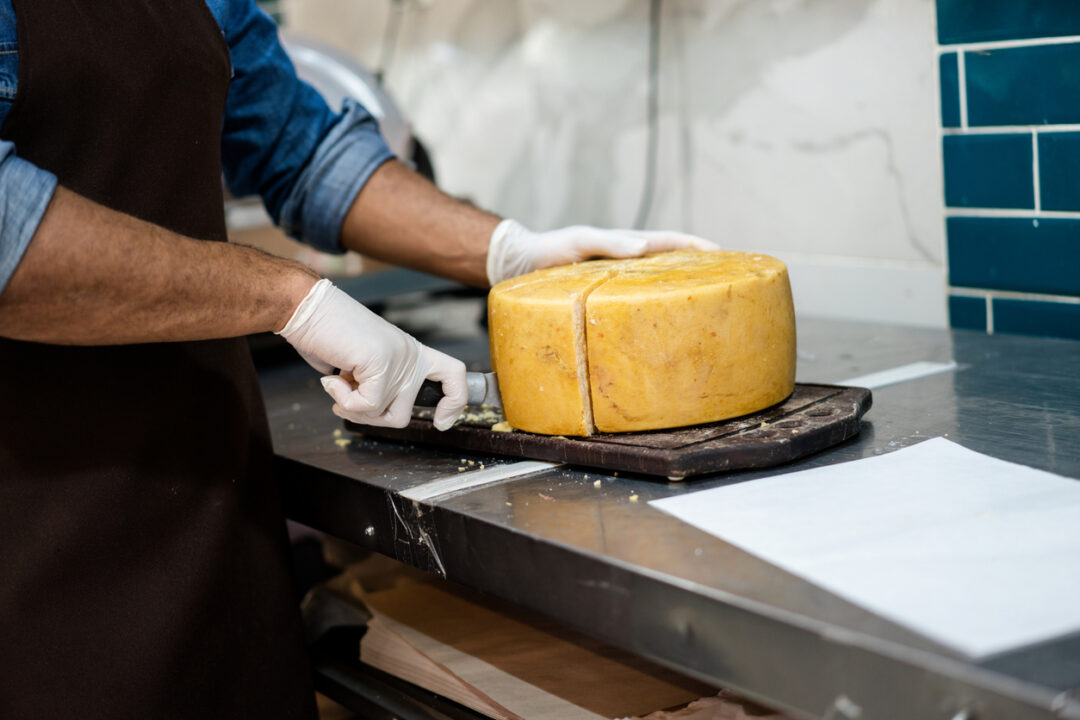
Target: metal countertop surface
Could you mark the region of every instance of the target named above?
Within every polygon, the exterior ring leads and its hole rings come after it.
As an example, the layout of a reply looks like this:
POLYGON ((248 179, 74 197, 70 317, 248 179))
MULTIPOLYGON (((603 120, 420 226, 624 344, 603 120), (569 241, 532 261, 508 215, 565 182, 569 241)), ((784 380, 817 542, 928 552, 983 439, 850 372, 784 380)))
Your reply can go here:
MULTIPOLYGON (((263 367, 260 373, 289 517, 305 524, 437 574, 552 616, 575 628, 681 670, 806 717, 923 718, 1080 717, 1080 636, 1066 637, 976 663, 647 505, 652 499, 875 455, 940 435, 982 453, 1080 479, 1080 342, 960 331, 931 330, 799 318, 798 382, 830 383, 919 361, 956 362, 955 370, 879 388, 857 439, 778 468, 703 477, 681 483, 561 466, 415 502, 400 495, 437 481, 519 461, 513 459, 452 453, 354 436, 344 431, 314 373, 303 363, 263 367)), ((472 370, 490 369, 485 336, 480 334, 431 344, 466 361, 472 370)))

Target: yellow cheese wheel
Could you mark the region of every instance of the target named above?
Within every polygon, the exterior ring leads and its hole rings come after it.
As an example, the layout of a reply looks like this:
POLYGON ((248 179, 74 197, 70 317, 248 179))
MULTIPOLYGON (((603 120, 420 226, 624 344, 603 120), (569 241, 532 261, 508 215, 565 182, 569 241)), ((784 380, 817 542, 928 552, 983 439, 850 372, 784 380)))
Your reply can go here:
POLYGON ((760 410, 787 398, 795 384, 795 325, 788 274, 783 263, 772 257, 749 253, 678 251, 643 258, 595 261, 539 271, 498 284, 488 297, 493 367, 498 374, 506 418, 513 427, 536 433, 575 435, 660 429, 718 421, 760 410))

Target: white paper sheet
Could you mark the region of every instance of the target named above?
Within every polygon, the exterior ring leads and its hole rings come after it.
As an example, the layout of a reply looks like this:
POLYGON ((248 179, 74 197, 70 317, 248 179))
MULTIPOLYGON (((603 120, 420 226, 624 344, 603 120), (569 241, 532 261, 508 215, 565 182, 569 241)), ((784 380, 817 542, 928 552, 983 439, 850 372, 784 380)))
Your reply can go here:
POLYGON ((1080 482, 979 454, 940 437, 885 455, 652 501, 654 506, 862 606, 973 657, 986 656, 1080 630, 1080 482))

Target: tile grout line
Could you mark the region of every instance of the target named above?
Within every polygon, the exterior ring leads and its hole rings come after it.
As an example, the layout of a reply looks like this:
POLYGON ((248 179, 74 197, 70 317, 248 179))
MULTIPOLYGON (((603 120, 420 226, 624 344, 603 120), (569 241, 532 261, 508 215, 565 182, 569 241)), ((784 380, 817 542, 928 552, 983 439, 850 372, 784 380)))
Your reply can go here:
POLYGON ((1021 208, 973 208, 954 206, 945 208, 946 218, 955 217, 1017 218, 1034 220, 1041 219, 1080 219, 1080 211, 1057 211, 1037 210, 1021 208))
POLYGON ((1060 295, 1041 293, 958 286, 948 286, 949 295, 971 298, 989 298, 1057 303, 1062 304, 1080 304, 1080 296, 1060 295))
POLYGON ((1040 177, 1039 158, 1038 135, 1037 131, 1031 134, 1032 142, 1032 166, 1033 178, 1034 208, 1035 212, 1041 212, 1041 192, 1040 177))
POLYGON ((960 129, 965 131, 968 127, 968 116, 967 103, 966 80, 965 54, 962 50, 957 52, 957 74, 959 90, 959 99, 960 129))
POLYGON ((951 127, 941 128, 944 135, 992 134, 1012 134, 1058 132, 1073 132, 1080 131, 1080 124, 1071 123, 1061 123, 1059 124, 1019 125, 971 126, 965 128, 951 127))
POLYGON ((1070 35, 1068 36, 1044 37, 1020 39, 957 43, 939 45, 939 52, 943 53, 951 51, 982 51, 1019 48, 1037 46, 1080 43, 1080 35, 1070 35))

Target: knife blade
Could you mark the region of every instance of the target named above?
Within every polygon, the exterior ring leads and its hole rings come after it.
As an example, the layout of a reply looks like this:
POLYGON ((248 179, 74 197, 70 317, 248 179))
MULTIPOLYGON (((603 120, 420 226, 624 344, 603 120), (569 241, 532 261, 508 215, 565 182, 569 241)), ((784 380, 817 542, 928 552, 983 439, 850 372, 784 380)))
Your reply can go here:
MULTIPOLYGON (((481 373, 477 372, 466 372, 466 378, 468 397, 467 404, 471 406, 488 406, 498 408, 503 408, 496 372, 481 373)), ((422 385, 415 400, 414 405, 424 407, 435 407, 444 396, 441 383, 430 380, 425 380, 422 385)))

